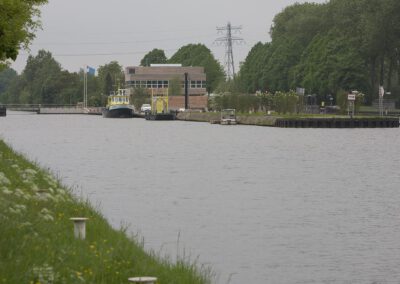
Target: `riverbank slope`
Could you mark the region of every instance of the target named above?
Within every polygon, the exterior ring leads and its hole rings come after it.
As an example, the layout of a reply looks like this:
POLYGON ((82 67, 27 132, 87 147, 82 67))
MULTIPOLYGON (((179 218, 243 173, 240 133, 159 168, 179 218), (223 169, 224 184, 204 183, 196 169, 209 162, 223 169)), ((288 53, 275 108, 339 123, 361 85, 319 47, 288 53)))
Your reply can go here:
POLYGON ((67 189, 60 184, 52 175, 13 151, 10 147, 0 140, 0 222, 1 226, 0 243, 0 283, 128 283, 127 278, 138 276, 154 276, 158 278, 160 283, 210 283, 210 274, 208 270, 200 269, 195 265, 189 264, 183 259, 178 260, 176 264, 144 251, 142 245, 136 240, 126 235, 126 229, 114 230, 108 223, 105 218, 86 201, 79 200, 67 189), (89 217, 87 224, 86 240, 78 240, 74 238, 72 217, 89 217))

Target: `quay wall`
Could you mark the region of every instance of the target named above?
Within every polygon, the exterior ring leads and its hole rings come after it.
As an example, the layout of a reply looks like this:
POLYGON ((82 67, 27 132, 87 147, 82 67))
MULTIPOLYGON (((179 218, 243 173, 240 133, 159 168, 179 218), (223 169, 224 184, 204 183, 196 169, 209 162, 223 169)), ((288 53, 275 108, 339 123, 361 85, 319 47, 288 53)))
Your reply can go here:
MULTIPOLYGON (((203 122, 220 121, 220 112, 182 112, 177 114, 177 119, 179 120, 190 121, 203 122)), ((238 115, 237 120, 238 124, 248 125, 265 126, 275 126, 276 117, 268 116, 254 116, 238 115)))
MULTIPOLYGON (((285 118, 285 117, 261 115, 237 115, 237 124, 245 125, 265 126, 287 128, 399 128, 399 117, 357 117, 352 119, 348 117, 312 117, 308 118, 296 117, 285 118)), ((182 112, 177 115, 177 120, 204 122, 218 122, 220 119, 220 113, 214 112, 202 113, 204 112, 182 112)))
POLYGON ((338 118, 299 118, 295 119, 277 118, 275 125, 276 127, 287 128, 399 128, 399 118, 395 117, 375 117, 353 118, 355 119, 340 117, 338 118))
POLYGON ((85 112, 83 108, 77 107, 40 107, 38 113, 39 114, 84 114, 85 112))

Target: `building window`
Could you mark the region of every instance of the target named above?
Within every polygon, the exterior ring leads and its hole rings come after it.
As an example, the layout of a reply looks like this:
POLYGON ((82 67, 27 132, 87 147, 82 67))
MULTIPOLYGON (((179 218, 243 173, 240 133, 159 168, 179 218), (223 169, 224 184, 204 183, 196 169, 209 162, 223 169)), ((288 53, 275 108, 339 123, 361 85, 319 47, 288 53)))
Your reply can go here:
POLYGON ((129 68, 128 71, 129 74, 135 74, 135 68, 129 68))
POLYGON ((191 81, 190 83, 190 87, 193 88, 198 88, 196 89, 202 88, 206 88, 206 81, 196 80, 198 81, 191 81))

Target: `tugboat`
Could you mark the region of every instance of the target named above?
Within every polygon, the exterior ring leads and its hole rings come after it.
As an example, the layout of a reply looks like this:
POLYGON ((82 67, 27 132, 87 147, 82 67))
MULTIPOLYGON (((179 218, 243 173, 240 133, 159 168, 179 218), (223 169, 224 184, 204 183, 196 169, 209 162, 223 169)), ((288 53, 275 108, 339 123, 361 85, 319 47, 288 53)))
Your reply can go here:
POLYGON ((126 94, 126 89, 119 89, 115 92, 112 92, 108 97, 107 105, 106 106, 102 111, 102 113, 103 117, 108 118, 132 118, 134 114, 134 106, 130 104, 130 96, 126 94))

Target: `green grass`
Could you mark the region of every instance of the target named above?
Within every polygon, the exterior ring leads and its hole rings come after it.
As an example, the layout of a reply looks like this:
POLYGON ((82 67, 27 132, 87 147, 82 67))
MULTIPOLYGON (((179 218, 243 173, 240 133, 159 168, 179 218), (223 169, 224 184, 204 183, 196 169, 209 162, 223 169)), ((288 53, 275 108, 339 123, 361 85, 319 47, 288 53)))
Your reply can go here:
MULTIPOLYGON (((371 106, 360 106, 359 112, 369 113, 373 113, 377 115, 379 115, 379 109, 375 108, 371 106)), ((390 115, 399 115, 400 113, 400 109, 390 109, 389 112, 390 115)))
POLYGON ((127 236, 126 229, 114 230, 100 213, 91 206, 89 202, 79 200, 75 197, 50 174, 15 152, 0 139, 0 283, 30 283, 34 284, 53 283, 128 283, 127 278, 138 276, 156 276, 161 284, 167 283, 182 284, 211 283, 211 273, 209 268, 202 267, 182 257, 175 263, 151 253, 146 253, 138 240, 127 236), (74 238, 71 217, 88 217, 86 240, 78 240, 74 238))

